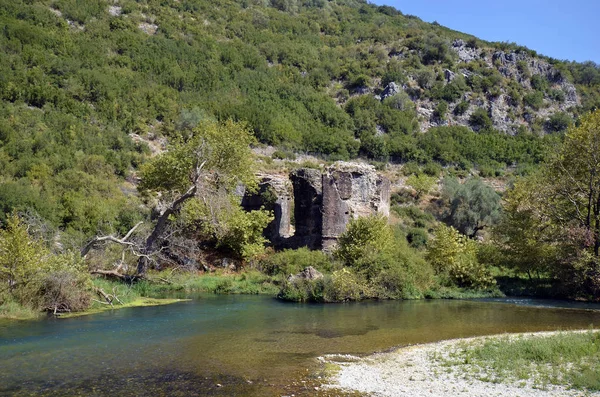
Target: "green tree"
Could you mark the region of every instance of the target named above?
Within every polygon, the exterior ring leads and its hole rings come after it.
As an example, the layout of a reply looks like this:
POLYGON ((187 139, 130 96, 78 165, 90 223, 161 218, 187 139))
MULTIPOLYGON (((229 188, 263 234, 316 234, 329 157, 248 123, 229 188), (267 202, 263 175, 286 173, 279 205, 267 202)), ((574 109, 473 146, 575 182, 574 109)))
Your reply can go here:
POLYGON ((415 190, 416 194, 416 199, 419 200, 425 195, 429 194, 435 186, 437 181, 435 177, 431 177, 424 174, 419 174, 417 175, 413 174, 408 177, 406 181, 407 185, 411 187, 415 190))
POLYGON ((429 241, 427 249, 426 259, 430 262, 437 274, 448 277, 450 281, 464 287, 481 288, 486 288, 495 284, 495 281, 486 267, 478 262, 477 256, 478 246, 478 242, 467 237, 452 227, 441 224, 434 230, 434 238, 429 241))
POLYGON ((338 248, 333 255, 340 260, 347 266, 355 269, 359 271, 367 271, 374 274, 378 270, 368 269, 369 261, 365 261, 366 258, 390 249, 393 245, 393 234, 389 226, 385 217, 379 216, 373 216, 371 217, 362 217, 350 221, 346 230, 340 237, 338 243, 338 248))
MULTIPOLYGON (((158 193, 171 200, 158 218, 152 232, 148 237, 142 250, 137 269, 138 274, 144 274, 149 262, 148 255, 152 254, 158 242, 162 237, 167 226, 180 211, 184 203, 193 198, 198 197, 205 203, 211 219, 218 217, 214 207, 220 203, 228 203, 231 209, 231 196, 238 185, 243 184, 249 191, 256 188, 254 158, 249 145, 255 141, 251 131, 244 125, 230 121, 219 123, 209 120, 200 124, 188 135, 181 136, 168 151, 146 163, 142 169, 142 182, 139 189, 158 193)), ((236 225, 231 225, 230 232, 234 234, 228 238, 238 241, 230 245, 238 247, 242 255, 250 255, 250 247, 260 243, 260 239, 256 239, 256 230, 261 223, 268 224, 269 216, 258 214, 246 217, 238 213, 229 219, 236 225), (250 233, 244 237, 238 234, 250 233)))
POLYGON ((457 229, 462 233, 474 238, 478 232, 488 227, 493 225, 499 220, 501 213, 501 198, 493 189, 478 178, 470 178, 462 184, 455 178, 445 178, 442 193, 443 200, 447 204, 443 217, 445 221, 457 229))
POLYGON ((503 212, 502 219, 494 228, 495 243, 500 247, 503 258, 503 265, 528 275, 530 280, 535 275, 539 277, 549 271, 557 260, 558 254, 557 246, 553 242, 553 237, 556 230, 550 217, 544 213, 544 202, 548 196, 546 188, 541 184, 540 175, 534 174, 517 181, 514 185, 506 194, 502 201, 503 212))
POLYGON ((13 297, 22 303, 33 296, 37 290, 40 278, 47 270, 45 266, 49 253, 42 243, 30 237, 26 226, 21 221, 18 214, 14 213, 7 217, 5 229, 0 230, 0 281, 1 285, 0 296, 13 297))

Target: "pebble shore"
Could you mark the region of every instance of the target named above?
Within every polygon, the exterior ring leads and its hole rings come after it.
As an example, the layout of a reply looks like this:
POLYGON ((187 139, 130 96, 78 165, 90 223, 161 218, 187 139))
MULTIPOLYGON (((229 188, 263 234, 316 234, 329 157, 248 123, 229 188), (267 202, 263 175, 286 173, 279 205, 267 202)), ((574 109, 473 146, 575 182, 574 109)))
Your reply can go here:
MULTIPOLYGON (((356 392, 375 397, 400 397, 404 396, 417 397, 458 397, 462 396, 495 397, 565 397, 600 396, 598 392, 593 393, 571 390, 560 386, 548 385, 542 389, 534 387, 533 382, 507 383, 494 383, 482 381, 466 375, 464 371, 453 371, 439 360, 431 357, 446 358, 452 351, 465 343, 480 343, 489 338, 497 338, 502 336, 490 336, 474 338, 449 340, 435 343, 403 347, 391 352, 379 353, 364 358, 345 355, 329 355, 319 358, 323 362, 339 366, 340 370, 330 377, 329 383, 326 387, 348 392, 356 392)), ((523 335, 551 335, 555 333, 531 333, 523 335)))

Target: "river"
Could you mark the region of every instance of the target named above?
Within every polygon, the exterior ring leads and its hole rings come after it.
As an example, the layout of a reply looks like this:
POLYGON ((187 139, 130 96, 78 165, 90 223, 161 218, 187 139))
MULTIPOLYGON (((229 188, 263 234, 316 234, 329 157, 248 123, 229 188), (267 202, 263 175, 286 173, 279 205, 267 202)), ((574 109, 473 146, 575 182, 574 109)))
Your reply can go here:
POLYGON ((526 300, 471 301, 465 300, 393 301, 322 305, 285 303, 266 296, 201 296, 191 301, 164 306, 124 309, 71 319, 49 319, 22 322, 0 321, 0 395, 160 396, 248 396, 315 395, 314 387, 319 385, 317 356, 329 353, 367 354, 397 346, 496 333, 576 329, 600 326, 600 306, 592 305, 526 300))

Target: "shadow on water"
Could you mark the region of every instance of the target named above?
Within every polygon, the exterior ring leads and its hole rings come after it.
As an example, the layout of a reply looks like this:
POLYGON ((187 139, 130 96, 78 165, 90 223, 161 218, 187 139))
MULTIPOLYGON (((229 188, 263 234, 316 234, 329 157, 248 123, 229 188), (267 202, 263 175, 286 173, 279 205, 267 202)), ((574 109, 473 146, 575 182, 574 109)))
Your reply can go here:
POLYGON ((292 381, 306 378, 316 367, 315 357, 326 353, 365 354, 397 346, 488 334, 586 328, 600 323, 600 307, 569 304, 569 308, 539 307, 539 302, 527 300, 515 301, 408 301, 368 302, 333 305, 287 304, 270 298, 257 296, 205 296, 199 299, 174 305, 121 310, 80 318, 0 324, 0 395, 104 395, 143 396, 147 395, 260 396, 289 394, 292 381))

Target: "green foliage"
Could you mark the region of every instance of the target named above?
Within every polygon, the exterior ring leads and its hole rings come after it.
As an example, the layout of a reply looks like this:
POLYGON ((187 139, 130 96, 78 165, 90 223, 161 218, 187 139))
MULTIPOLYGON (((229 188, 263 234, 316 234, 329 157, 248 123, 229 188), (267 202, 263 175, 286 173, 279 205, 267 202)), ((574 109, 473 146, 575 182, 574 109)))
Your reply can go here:
POLYGON ((424 174, 414 175, 407 177, 406 184, 411 187, 416 191, 416 200, 420 200, 424 196, 430 193, 435 186, 438 178, 428 176, 424 174))
POLYGON ((215 247, 226 251, 242 259, 249 260, 263 253, 267 241, 263 234, 266 227, 273 219, 272 212, 263 209, 246 212, 241 207, 234 196, 223 196, 218 194, 208 196, 207 200, 197 198, 188 200, 183 207, 178 221, 187 229, 198 231, 203 239, 213 242, 215 247))
POLYGON ((453 111, 454 114, 458 116, 462 115, 466 113, 470 106, 470 103, 467 101, 460 101, 455 107, 453 111))
POLYGON ((287 276, 295 274, 310 266, 322 272, 331 272, 336 270, 336 264, 329 256, 321 251, 313 251, 306 248, 299 248, 294 250, 284 250, 264 257, 260 259, 260 267, 262 271, 269 275, 280 275, 287 276))
POLYGON ((346 231, 340 236, 337 249, 334 255, 348 267, 371 274, 376 273, 377 269, 364 268, 370 263, 365 263, 364 259, 369 256, 389 249, 393 244, 393 235, 386 218, 377 216, 371 217, 363 217, 352 220, 348 225, 346 231))
POLYGON ((443 216, 444 220, 462 233, 474 238, 479 231, 492 226, 499 220, 501 212, 500 197, 493 189, 478 178, 473 178, 469 179, 462 184, 457 180, 453 178, 445 178, 442 193, 443 200, 446 206, 445 212, 443 216))
POLYGON ((192 132, 191 136, 186 136, 176 139, 168 151, 144 164, 142 171, 142 182, 139 189, 166 192, 172 191, 182 193, 189 189, 196 168, 202 166, 202 170, 211 174, 211 183, 216 187, 224 188, 229 191, 233 190, 238 183, 242 183, 251 188, 256 185, 254 173, 254 159, 250 150, 250 144, 254 142, 254 138, 249 130, 243 125, 229 121, 222 123, 207 121, 197 126, 192 132))
POLYGON ((486 110, 482 108, 477 108, 471 115, 469 119, 469 123, 475 131, 485 130, 489 130, 493 127, 493 123, 486 110))
POLYGON ((88 307, 90 302, 89 289, 89 275, 77 255, 69 253, 57 255, 50 252, 42 242, 29 235, 28 228, 15 213, 7 218, 6 228, 0 231, 0 281, 3 286, 0 290, 0 302, 9 301, 14 301, 21 305, 34 309, 41 309, 61 312, 80 311, 88 307))
POLYGON ((440 225, 434 232, 434 239, 429 241, 426 259, 430 262, 437 274, 447 277, 458 285, 478 289, 487 288, 495 284, 495 281, 487 268, 478 262, 477 255, 478 243, 464 235, 460 234, 457 230, 452 227, 444 225, 440 225))
POLYGON ((33 298, 40 285, 40 277, 48 270, 47 263, 48 252, 42 243, 31 238, 27 230, 27 226, 23 224, 17 215, 13 214, 7 218, 6 228, 0 231, 0 281, 2 285, 0 296, 3 300, 12 297, 22 304, 30 303, 26 300, 33 298))
POLYGON ((578 126, 569 128, 563 142, 539 173, 530 175, 518 181, 508 194, 505 209, 504 229, 499 231, 499 241, 508 260, 515 260, 515 267, 531 276, 548 271, 559 283, 564 296, 596 299, 600 288, 596 275, 599 269, 600 241, 600 230, 598 201, 600 181, 598 177, 600 162, 597 155, 600 144, 600 112, 596 111, 581 118, 578 126))
POLYGON ((560 113, 555 113, 546 121, 545 125, 546 129, 550 132, 562 132, 568 129, 572 122, 571 117, 567 113, 559 112, 560 113))
POLYGON ((593 366, 600 360, 600 352, 598 347, 599 335, 595 330, 583 333, 575 332, 546 335, 492 338, 485 341, 481 344, 464 346, 455 353, 451 354, 449 359, 445 360, 444 365, 461 367, 468 363, 468 370, 474 377, 488 382, 499 383, 524 381, 531 382, 535 387, 546 388, 550 385, 559 385, 588 392, 600 390, 600 376, 593 366))
POLYGON ((543 105, 543 101, 544 97, 542 92, 536 91, 537 92, 533 92, 526 94, 523 98, 523 100, 524 104, 530 107, 535 110, 539 110, 543 105))

